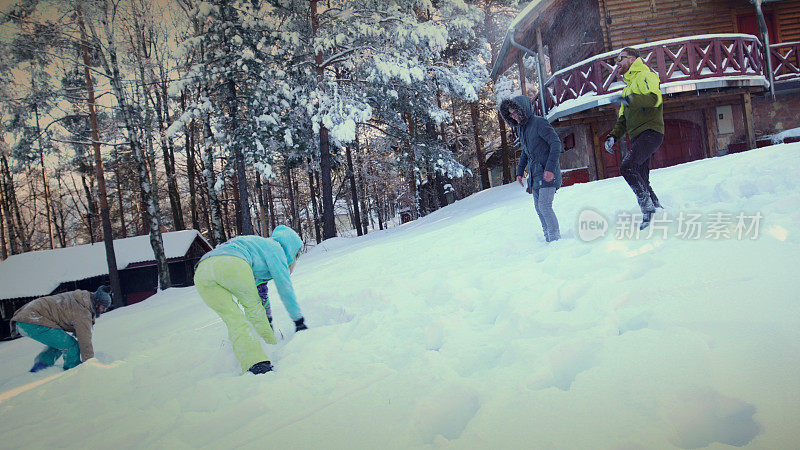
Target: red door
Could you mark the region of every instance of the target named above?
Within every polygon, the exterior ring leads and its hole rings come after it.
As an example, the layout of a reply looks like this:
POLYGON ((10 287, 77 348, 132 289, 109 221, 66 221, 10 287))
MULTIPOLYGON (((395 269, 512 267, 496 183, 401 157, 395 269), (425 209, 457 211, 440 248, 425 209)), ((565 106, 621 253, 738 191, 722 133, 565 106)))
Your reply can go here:
MULTIPOLYGON (((737 28, 739 33, 753 35, 759 37, 757 18, 755 14, 748 14, 746 15, 741 15, 737 17, 737 28)), ((770 13, 765 13, 764 16, 768 31, 768 36, 771 44, 777 43, 778 36, 773 15, 770 13)))
MULTIPOLYGON (((665 135, 664 140, 659 148, 652 157, 650 163, 650 169, 666 167, 703 158, 705 154, 702 127, 690 121, 678 119, 665 119, 665 135)), ((602 150, 604 173, 605 178, 620 176, 621 153, 617 142, 614 147, 615 151, 613 155, 602 150)), ((630 145, 626 134, 627 149, 630 145)))
POLYGON ((142 301, 148 298, 156 293, 156 291, 142 291, 140 292, 134 292, 126 294, 126 305, 134 304, 142 301))
POLYGON ((689 121, 677 119, 665 119, 665 135, 663 143, 655 153, 651 159, 650 168, 654 169, 663 167, 667 167, 704 158, 704 152, 703 135, 702 128, 698 125, 689 121))

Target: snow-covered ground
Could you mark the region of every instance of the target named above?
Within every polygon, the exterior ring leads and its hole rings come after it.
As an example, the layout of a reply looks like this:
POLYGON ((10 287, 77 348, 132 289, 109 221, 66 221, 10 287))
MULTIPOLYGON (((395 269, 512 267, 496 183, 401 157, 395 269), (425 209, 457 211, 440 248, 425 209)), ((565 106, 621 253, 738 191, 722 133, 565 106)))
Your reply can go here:
POLYGON ((224 326, 192 288, 167 290, 142 303, 108 313, 94 326, 97 358, 65 373, 56 367, 34 374, 27 373, 41 344, 26 338, 0 344, 0 446, 4 448, 416 448, 420 447, 589 449, 726 448, 732 445, 763 449, 800 448, 800 288, 797 265, 800 253, 800 144, 784 144, 659 170, 650 177, 668 215, 651 236, 629 237, 624 220, 635 208, 634 197, 621 177, 560 189, 555 205, 565 239, 546 246, 531 200, 516 183, 484 191, 412 223, 362 237, 327 241, 300 259, 293 280, 310 329, 296 335, 278 299, 273 299, 279 345, 266 347, 278 370, 266 375, 240 375, 224 326), (589 220, 609 223, 605 236, 589 242, 589 220))

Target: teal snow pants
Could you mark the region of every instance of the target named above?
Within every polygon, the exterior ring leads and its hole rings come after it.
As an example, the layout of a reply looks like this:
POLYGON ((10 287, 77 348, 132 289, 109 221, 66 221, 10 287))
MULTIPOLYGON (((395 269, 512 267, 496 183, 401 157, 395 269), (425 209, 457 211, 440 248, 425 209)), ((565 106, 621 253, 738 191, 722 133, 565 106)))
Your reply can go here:
POLYGON ((16 327, 23 334, 45 345, 45 349, 37 355, 34 362, 40 362, 48 367, 53 366, 58 358, 63 354, 64 358, 63 370, 67 370, 73 368, 81 363, 80 351, 78 343, 76 339, 63 330, 45 326, 23 322, 16 322, 16 327))
POLYGON ((218 314, 227 326, 230 340, 235 354, 240 363, 243 373, 258 362, 269 361, 258 339, 251 331, 251 325, 262 339, 269 344, 276 344, 276 339, 267 319, 256 287, 252 269, 246 261, 238 257, 226 255, 210 256, 199 263, 194 278, 196 287, 204 302, 218 314))

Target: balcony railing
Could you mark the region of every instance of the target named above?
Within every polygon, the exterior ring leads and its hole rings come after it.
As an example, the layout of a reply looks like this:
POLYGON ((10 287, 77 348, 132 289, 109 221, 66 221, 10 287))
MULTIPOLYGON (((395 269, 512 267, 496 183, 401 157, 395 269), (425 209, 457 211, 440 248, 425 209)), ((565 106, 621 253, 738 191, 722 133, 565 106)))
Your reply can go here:
POLYGON ((793 42, 789 43, 781 43, 770 45, 770 53, 772 58, 773 74, 776 85, 782 82, 800 80, 800 42, 793 42))
MULTIPOLYGON (((659 75, 662 87, 666 92, 670 92, 736 85, 768 85, 765 75, 763 46, 755 36, 742 34, 718 34, 696 36, 655 42, 636 46, 644 62, 659 75)), ((623 89, 625 84, 616 60, 619 50, 602 54, 556 72, 545 84, 545 98, 548 112, 547 117, 551 120, 608 103, 608 95, 623 89)), ((798 43, 770 47, 774 60, 781 62, 780 73, 789 76, 798 72, 798 43)), ((541 114, 541 104, 537 96, 535 103, 537 114, 541 114)))

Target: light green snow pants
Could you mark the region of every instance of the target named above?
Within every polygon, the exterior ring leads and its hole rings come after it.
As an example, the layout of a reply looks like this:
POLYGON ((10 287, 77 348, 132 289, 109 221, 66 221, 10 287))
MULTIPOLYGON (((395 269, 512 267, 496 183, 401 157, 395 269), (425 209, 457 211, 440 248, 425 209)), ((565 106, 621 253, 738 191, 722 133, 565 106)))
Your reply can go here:
POLYGON ((238 257, 226 255, 210 256, 198 265, 194 278, 196 287, 204 302, 218 314, 227 326, 230 340, 235 354, 241 365, 243 373, 255 364, 262 361, 269 361, 257 337, 252 334, 250 324, 266 343, 275 344, 276 339, 266 317, 256 286, 252 269, 246 261, 238 257), (240 304, 244 312, 240 309, 240 304))

